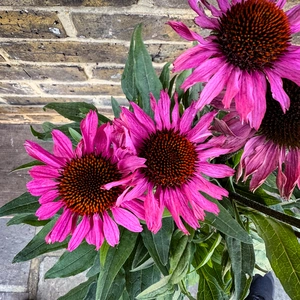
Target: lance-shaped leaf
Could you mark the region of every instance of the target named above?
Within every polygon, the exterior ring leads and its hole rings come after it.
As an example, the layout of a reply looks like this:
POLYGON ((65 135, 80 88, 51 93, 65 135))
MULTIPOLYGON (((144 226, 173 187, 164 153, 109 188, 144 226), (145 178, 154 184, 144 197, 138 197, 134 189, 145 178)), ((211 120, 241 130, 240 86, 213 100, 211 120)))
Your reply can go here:
POLYGON ((43 226, 47 224, 50 220, 38 220, 38 219, 34 214, 30 214, 24 213, 26 214, 18 214, 8 221, 7 226, 21 224, 27 224, 33 226, 43 226))
POLYGON ((93 278, 89 278, 88 280, 80 284, 71 290, 66 294, 63 296, 58 298, 58 300, 80 300, 85 299, 85 297, 89 291, 91 286, 94 285, 96 280, 94 276, 93 278))
POLYGON ((119 118, 121 110, 121 107, 117 100, 113 97, 111 97, 111 103, 114 115, 117 118, 119 118))
POLYGON ((46 279, 51 278, 55 278, 60 277, 62 278, 76 275, 84 271, 93 265, 94 260, 97 253, 94 246, 88 244, 84 242, 73 251, 71 252, 67 251, 63 254, 55 265, 50 269, 46 272, 45 277, 46 279))
POLYGON ((253 272, 255 264, 255 257, 254 248, 252 244, 246 244, 239 241, 230 237, 226 236, 225 238, 231 262, 231 268, 233 273, 234 285, 234 293, 233 298, 239 300, 239 299, 243 300, 246 296, 250 285, 251 284, 253 272))
POLYGON ((32 259, 42 254, 57 250, 59 249, 66 248, 68 243, 68 239, 61 243, 46 244, 45 239, 46 236, 49 232, 57 220, 57 218, 54 218, 53 220, 46 224, 30 242, 26 245, 24 249, 19 252, 13 259, 13 263, 25 261, 32 259))
POLYGON ((265 243, 266 249, 266 254, 274 272, 280 281, 286 292, 292 299, 300 299, 300 245, 291 227, 275 220, 273 218, 252 212, 249 216, 253 221, 256 227, 258 234, 261 236, 265 243))
POLYGON ((252 244, 252 240, 247 231, 244 229, 242 227, 228 212, 223 206, 216 201, 214 201, 218 206, 220 210, 219 214, 217 216, 211 213, 206 213, 205 221, 204 222, 209 224, 213 226, 218 230, 226 235, 234 238, 240 241, 248 244, 252 244))
POLYGON ((20 196, 19 197, 12 200, 11 201, 0 208, 0 217, 14 214, 35 213, 37 209, 38 209, 40 205, 38 201, 39 197, 35 197, 30 194, 30 193, 26 192, 20 196))
POLYGON ((135 246, 135 244, 138 234, 129 231, 124 229, 120 229, 121 233, 120 240, 119 244, 115 247, 110 247, 106 255, 105 262, 101 269, 100 274, 98 278, 96 299, 99 300, 106 299, 106 298, 113 283, 115 278, 131 253, 135 246))

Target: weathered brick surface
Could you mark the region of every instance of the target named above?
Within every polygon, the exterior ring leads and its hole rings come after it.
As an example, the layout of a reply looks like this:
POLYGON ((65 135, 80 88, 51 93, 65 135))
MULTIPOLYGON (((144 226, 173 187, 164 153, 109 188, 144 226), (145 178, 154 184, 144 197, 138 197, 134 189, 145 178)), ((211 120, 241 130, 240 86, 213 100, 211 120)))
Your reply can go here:
POLYGON ((56 13, 51 12, 39 11, 17 10, 19 11, 0 11, 0 37, 15 38, 59 38, 57 37, 63 38, 67 36, 64 30, 56 13))
POLYGON ((124 68, 112 67, 96 67, 92 69, 93 78, 96 79, 107 80, 116 82, 120 82, 121 78, 124 68))
POLYGON ((0 5, 1 6, 36 6, 93 6, 97 7, 106 6, 129 6, 137 3, 139 1, 137 0, 1 0, 0 5))
MULTIPOLYGON (((87 38, 97 38, 130 40, 134 29, 137 24, 143 23, 143 29, 142 33, 144 42, 151 39, 167 41, 180 41, 181 39, 177 33, 168 25, 166 23, 171 19, 166 16, 156 16, 144 14, 136 15, 113 14, 113 15, 106 14, 100 15, 101 14, 74 13, 72 16, 74 24, 78 32, 78 36, 83 36, 87 38)), ((195 27, 193 20, 185 20, 186 25, 190 27, 195 27)))
POLYGON ((0 64, 0 80, 45 80, 49 79, 63 81, 83 81, 87 79, 86 73, 85 75, 83 68, 76 66, 66 66, 62 65, 52 66, 46 66, 26 65, 22 64, 18 65, 0 64))
POLYGON ((104 95, 113 95, 111 96, 123 95, 122 90, 120 85, 97 84, 45 84, 41 84, 40 86, 43 91, 48 94, 68 95, 72 94, 77 95, 93 95, 97 96, 104 95))
POLYGON ((76 62, 83 63, 94 62, 117 63, 125 63, 128 51, 128 47, 121 44, 113 43, 85 43, 83 39, 81 42, 64 41, 64 42, 55 41, 51 42, 39 42, 35 41, 19 42, 4 42, 0 43, 0 46, 9 54, 12 59, 20 59, 25 61, 42 62, 76 62))
POLYGON ((163 7, 180 8, 189 8, 189 5, 187 0, 153 0, 153 4, 159 7, 163 7))
POLYGON ((24 83, 12 83, 0 82, 0 94, 18 94, 33 95, 34 93, 34 92, 31 88, 31 87, 24 83))
POLYGON ((58 97, 47 97, 27 96, 19 97, 11 96, 7 96, 9 97, 3 96, 5 97, 1 97, 6 101, 7 104, 14 105, 46 105, 47 103, 54 102, 82 102, 93 103, 94 99, 93 100, 93 96, 86 98, 79 98, 77 97, 75 98, 71 96, 66 98, 58 97))

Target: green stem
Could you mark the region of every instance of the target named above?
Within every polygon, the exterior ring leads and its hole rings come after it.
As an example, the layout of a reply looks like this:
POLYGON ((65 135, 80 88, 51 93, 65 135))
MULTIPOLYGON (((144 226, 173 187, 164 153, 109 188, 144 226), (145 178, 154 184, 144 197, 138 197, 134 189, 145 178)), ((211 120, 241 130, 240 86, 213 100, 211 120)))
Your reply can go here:
POLYGON ((237 201, 245 205, 263 213, 276 219, 280 221, 293 226, 297 228, 300 228, 300 220, 298 219, 285 214, 278 211, 276 211, 266 206, 248 198, 234 192, 229 192, 229 197, 233 200, 237 201))

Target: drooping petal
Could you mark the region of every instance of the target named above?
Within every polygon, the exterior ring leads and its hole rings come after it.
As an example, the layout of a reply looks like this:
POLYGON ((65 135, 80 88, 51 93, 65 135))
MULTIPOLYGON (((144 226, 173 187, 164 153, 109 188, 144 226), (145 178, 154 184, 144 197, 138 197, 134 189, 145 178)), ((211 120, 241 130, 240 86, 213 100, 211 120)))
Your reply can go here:
POLYGON ((115 222, 120 225, 124 227, 133 232, 140 232, 143 230, 138 218, 131 213, 125 209, 118 207, 113 207, 111 209, 115 222))
POLYGON ((86 239, 87 243, 91 244, 96 246, 96 250, 99 250, 102 245, 104 240, 103 227, 103 223, 99 215, 98 214, 94 214, 93 217, 93 223, 90 229, 90 230, 86 236, 86 239))
POLYGON ((89 216, 85 215, 84 215, 81 221, 78 225, 73 233, 71 238, 68 244, 68 251, 72 251, 76 249, 80 244, 86 236, 90 229, 91 228, 89 216))
POLYGON ((48 178, 48 179, 53 178, 53 179, 59 177, 60 175, 57 169, 52 167, 48 165, 44 165, 40 166, 39 165, 31 168, 31 170, 29 170, 29 174, 35 179, 39 179, 48 178))
POLYGON ((104 235, 106 239, 108 244, 113 247, 119 243, 120 235, 119 229, 117 225, 111 218, 106 211, 104 211, 103 216, 103 229, 104 235))

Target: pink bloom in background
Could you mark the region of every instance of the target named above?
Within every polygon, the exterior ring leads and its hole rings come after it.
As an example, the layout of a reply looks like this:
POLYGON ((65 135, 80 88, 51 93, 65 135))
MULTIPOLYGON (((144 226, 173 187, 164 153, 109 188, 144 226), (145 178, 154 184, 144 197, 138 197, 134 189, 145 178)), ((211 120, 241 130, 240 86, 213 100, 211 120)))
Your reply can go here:
POLYGON ((281 107, 284 112, 290 107, 290 101, 282 86, 282 78, 286 78, 300 85, 300 47, 290 43, 291 35, 300 31, 300 4, 286 12, 282 11, 286 1, 260 0, 232 0, 231 4, 228 0, 217 0, 219 8, 215 7, 205 0, 189 0, 190 7, 199 15, 195 18, 195 23, 200 27, 211 30, 211 34, 206 39, 194 32, 181 22, 170 21, 169 23, 180 36, 190 41, 197 41, 198 45, 186 51, 174 61, 174 72, 194 68, 193 72, 185 81, 181 87, 185 90, 199 82, 207 82, 195 107, 201 109, 208 104, 223 90, 225 91, 222 101, 225 109, 229 108, 232 100, 235 99, 235 107, 242 121, 249 122, 250 126, 258 130, 266 110, 266 96, 267 81, 270 85, 273 99, 279 102, 281 107), (205 9, 210 10, 212 16, 206 16, 205 9))
POLYGON ((113 128, 110 124, 104 124, 98 128, 98 115, 92 110, 80 124, 82 139, 74 150, 70 139, 61 131, 53 130, 52 135, 54 144, 53 155, 32 141, 25 141, 25 149, 31 157, 44 163, 44 165, 34 166, 29 172, 34 179, 27 184, 28 191, 35 196, 40 196, 39 201, 41 206, 36 213, 40 220, 50 219, 61 209, 62 213, 46 238, 46 243, 63 242, 70 233, 71 237, 67 250, 72 251, 85 239, 87 243, 95 245, 98 250, 105 239, 112 246, 118 244, 120 235, 117 223, 134 232, 140 232, 142 228, 138 218, 144 218, 144 210, 142 202, 138 200, 128 201, 116 206, 119 197, 126 193, 126 188, 134 176, 135 168, 143 167, 145 159, 136 157, 121 145, 116 145, 112 142, 113 138, 112 134, 113 128), (103 186, 110 182, 117 182, 114 188, 108 191, 103 186))
POLYGON ((236 112, 231 112, 221 120, 217 120, 213 128, 222 133, 228 137, 223 147, 229 148, 234 152, 245 147, 238 168, 237 179, 242 177, 244 181, 251 175, 250 186, 250 190, 254 191, 265 182, 267 178, 273 171, 277 170, 277 184, 280 194, 283 198, 289 199, 296 185, 300 183, 300 141, 299 137, 300 129, 300 87, 291 81, 284 79, 283 86, 291 101, 290 109, 284 114, 278 102, 274 101, 270 88, 268 87, 266 96, 267 100, 267 110, 261 125, 258 131, 252 129, 246 124, 242 124, 238 115, 236 112))
MULTIPOLYGON (((150 100, 151 108, 154 113, 154 121, 135 103, 131 103, 134 111, 132 112, 123 107, 120 119, 115 121, 115 125, 127 128, 133 144, 131 148, 135 148, 139 157, 146 159, 146 168, 141 168, 138 175, 134 181, 135 185, 131 191, 126 194, 120 203, 128 198, 137 197, 144 200, 145 210, 145 217, 148 228, 155 233, 161 228, 162 215, 165 207, 169 210, 179 229, 188 234, 182 220, 194 228, 200 227, 198 220, 204 220, 206 211, 218 214, 219 210, 217 205, 206 198, 199 191, 203 192, 214 198, 219 200, 228 195, 226 190, 210 182, 206 177, 221 178, 233 175, 234 171, 226 165, 210 164, 209 159, 228 152, 227 148, 222 150, 221 145, 208 141, 212 134, 208 129, 215 115, 213 112, 205 114, 193 128, 192 124, 197 112, 193 104, 185 110, 182 116, 179 115, 179 106, 177 99, 171 114, 171 102, 167 93, 162 90, 158 103, 151 94, 150 100)), ((110 187, 114 186, 113 182, 105 187, 110 187)))

